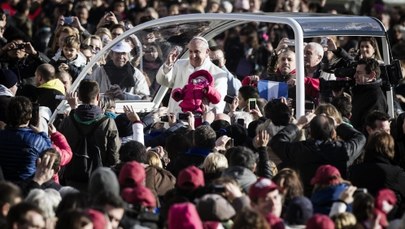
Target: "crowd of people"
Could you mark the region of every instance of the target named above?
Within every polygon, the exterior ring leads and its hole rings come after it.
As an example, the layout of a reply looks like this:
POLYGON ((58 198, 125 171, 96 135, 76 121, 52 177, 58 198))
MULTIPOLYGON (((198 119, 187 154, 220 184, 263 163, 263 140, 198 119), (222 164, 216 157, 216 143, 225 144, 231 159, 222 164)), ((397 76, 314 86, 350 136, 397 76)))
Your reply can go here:
MULTIPOLYGON (((186 13, 273 12, 322 12, 348 14, 352 12, 328 8, 327 0, 313 2, 294 0, 262 1, 254 0, 100 1, 0 1, 0 228, 34 228, 59 229, 94 228, 98 229, 141 228, 197 229, 201 228, 265 229, 270 228, 349 229, 405 228, 405 91, 400 68, 395 73, 394 97, 395 117, 390 117, 386 95, 387 77, 379 50, 379 40, 372 37, 330 37, 306 39, 304 49, 306 114, 295 120, 296 62, 291 28, 278 24, 248 24, 235 27, 209 41, 197 34, 181 44, 161 40, 157 30, 138 36, 132 35, 116 44, 85 75, 75 92, 70 87, 92 58, 109 42, 134 26, 157 18, 186 13), (159 109, 146 113, 135 112, 131 106, 124 106, 121 113, 116 111, 116 100, 149 100, 161 86, 170 88, 159 109), (264 81, 285 85, 287 96, 268 98, 260 92, 264 81), (67 100, 67 105, 54 121, 49 120, 62 100, 67 100), (188 52, 188 58, 181 59, 185 45, 188 52)), ((405 58, 405 8, 387 6, 381 1, 363 0, 359 14, 377 17, 385 25, 394 57, 403 62, 405 58)))

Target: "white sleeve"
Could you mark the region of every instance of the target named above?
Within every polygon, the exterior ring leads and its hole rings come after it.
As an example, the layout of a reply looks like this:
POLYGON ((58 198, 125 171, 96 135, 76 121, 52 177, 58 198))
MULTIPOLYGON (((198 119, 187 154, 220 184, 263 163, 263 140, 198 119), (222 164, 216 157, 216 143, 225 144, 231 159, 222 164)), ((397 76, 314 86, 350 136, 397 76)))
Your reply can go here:
POLYGON ((144 95, 149 96, 150 94, 149 88, 144 74, 138 69, 135 69, 134 78, 135 84, 133 92, 133 94, 144 95))
POLYGON ((168 72, 165 71, 165 67, 163 64, 159 69, 156 75, 156 80, 160 85, 165 86, 170 88, 173 87, 173 81, 174 83, 173 74, 173 68, 175 67, 171 68, 168 72))
POLYGON ((347 207, 347 204, 346 204, 342 202, 334 202, 331 208, 329 215, 330 217, 332 216, 346 211, 347 207))
POLYGON ((133 140, 137 141, 143 144, 144 146, 144 139, 143 124, 141 123, 135 123, 132 125, 133 135, 133 140))

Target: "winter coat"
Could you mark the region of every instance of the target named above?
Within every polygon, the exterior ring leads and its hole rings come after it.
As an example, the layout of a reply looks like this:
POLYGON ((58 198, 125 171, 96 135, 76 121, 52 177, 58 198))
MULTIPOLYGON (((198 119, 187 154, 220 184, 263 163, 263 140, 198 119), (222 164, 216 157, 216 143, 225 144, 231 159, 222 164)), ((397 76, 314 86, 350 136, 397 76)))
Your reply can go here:
POLYGON ((68 69, 69 73, 72 77, 74 81, 81 72, 85 66, 87 62, 86 58, 83 54, 79 52, 76 58, 72 60, 67 60, 62 54, 61 50, 59 49, 58 51, 49 63, 55 67, 55 69, 58 69, 59 65, 63 63, 67 64, 69 68, 68 69))
POLYGON ((384 188, 388 188, 392 190, 396 193, 400 195, 402 202, 405 201, 405 173, 404 169, 398 166, 393 164, 388 158, 378 155, 370 158, 366 157, 363 163, 352 166, 350 169, 349 179, 353 184, 359 188, 366 188, 370 194, 375 196, 380 189, 384 188))
POLYGON ((371 112, 375 110, 381 111, 383 112, 387 112, 388 108, 387 102, 384 93, 381 88, 381 78, 375 82, 368 84, 355 86, 352 90, 352 111, 351 122, 353 126, 357 129, 361 131, 364 127, 364 121, 367 115, 371 112))
MULTIPOLYGON (((63 121, 61 125, 60 131, 66 138, 74 153, 74 148, 83 137, 82 134, 86 134, 93 128, 93 124, 100 120, 104 116, 100 108, 93 105, 81 105, 76 109, 70 112, 74 112, 73 116, 81 129, 81 132, 78 132, 70 116, 66 117, 63 121), (83 110, 79 114, 78 110, 83 110)), ((119 156, 118 151, 120 146, 120 142, 116 125, 113 119, 108 118, 98 127, 94 133, 95 139, 97 145, 100 149, 103 166, 107 166, 108 167, 117 164, 119 160, 119 156)))
POLYGON ((313 205, 314 210, 314 214, 317 213, 328 215, 334 202, 339 200, 340 199, 340 195, 343 191, 347 189, 348 185, 349 184, 343 183, 337 185, 333 185, 317 189, 314 191, 311 197, 311 201, 313 205))
POLYGON ((37 133, 29 128, 12 128, 6 127, 6 129, 0 131, 0 166, 3 171, 5 179, 11 181, 19 181, 26 180, 32 177, 36 170, 36 162, 38 158, 42 156, 44 150, 51 148, 51 142, 44 132, 37 133))
MULTIPOLYGON (((132 77, 134 85, 130 86, 119 85, 124 92, 124 96, 126 100, 138 100, 145 96, 149 96, 150 94, 149 88, 146 81, 145 77, 140 70, 132 66, 128 67, 133 73, 132 77)), ((94 69, 92 75, 91 73, 90 79, 97 81, 99 85, 100 89, 100 93, 104 93, 109 90, 113 83, 111 83, 110 77, 115 77, 119 78, 122 77, 124 81, 125 76, 117 74, 118 75, 109 76, 106 71, 105 66, 101 66, 95 69, 94 69)), ((111 66, 111 62, 106 63, 111 66)))
MULTIPOLYGON (((71 148, 68 143, 64 135, 57 131, 50 136, 52 143, 52 147, 55 148, 60 155, 61 159, 60 160, 60 166, 64 166, 70 162, 72 158, 73 153, 71 148)), ((58 174, 54 174, 53 179, 55 182, 59 184, 59 178, 58 174)))
POLYGON ((220 94, 214 87, 214 81, 212 75, 208 72, 204 70, 200 70, 193 73, 189 76, 188 83, 185 87, 181 88, 174 88, 172 94, 172 98, 177 102, 182 100, 179 105, 183 111, 181 112, 186 112, 190 111, 196 113, 203 113, 203 102, 204 98, 213 104, 218 104, 221 98, 220 94), (202 83, 194 83, 194 81, 198 76, 202 76, 207 80, 202 83))
POLYGON ((312 187, 310 183, 311 178, 314 176, 317 169, 320 165, 330 164, 336 167, 339 171, 344 179, 347 178, 347 172, 348 168, 360 154, 366 142, 366 139, 364 135, 353 128, 345 124, 339 125, 336 129, 337 135, 341 137, 342 140, 336 141, 328 140, 320 143, 313 139, 304 141, 294 142, 294 141, 299 134, 299 130, 295 124, 289 124, 271 139, 269 144, 272 149, 281 159, 287 166, 298 170, 302 179, 306 195, 310 195, 312 187))

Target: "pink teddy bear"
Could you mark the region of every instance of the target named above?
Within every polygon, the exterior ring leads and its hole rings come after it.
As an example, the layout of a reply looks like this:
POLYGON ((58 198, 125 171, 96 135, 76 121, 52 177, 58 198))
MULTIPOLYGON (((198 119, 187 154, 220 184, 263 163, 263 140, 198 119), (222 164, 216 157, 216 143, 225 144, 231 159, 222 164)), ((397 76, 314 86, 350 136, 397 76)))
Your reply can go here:
POLYGON ((203 113, 203 105, 205 100, 213 104, 216 104, 220 102, 221 96, 219 92, 214 88, 214 79, 212 75, 208 71, 204 70, 198 70, 190 75, 188 80, 188 84, 182 88, 175 88, 172 93, 172 98, 176 101, 183 101, 178 105, 182 108, 182 112, 186 112, 190 111, 194 113, 203 113))

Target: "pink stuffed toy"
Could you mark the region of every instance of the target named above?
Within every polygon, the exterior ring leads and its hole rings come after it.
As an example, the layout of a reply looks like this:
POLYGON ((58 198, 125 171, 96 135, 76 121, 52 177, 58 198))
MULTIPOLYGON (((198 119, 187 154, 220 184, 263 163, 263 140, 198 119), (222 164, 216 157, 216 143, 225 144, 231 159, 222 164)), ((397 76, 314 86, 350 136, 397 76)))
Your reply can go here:
POLYGON ((194 113, 203 113, 203 101, 206 100, 213 104, 216 104, 220 102, 221 96, 219 92, 213 87, 214 83, 213 77, 208 71, 204 70, 200 70, 195 72, 190 75, 188 80, 188 84, 182 88, 175 88, 172 93, 172 98, 176 101, 183 101, 178 105, 182 108, 182 112, 186 112, 190 111, 194 113))

